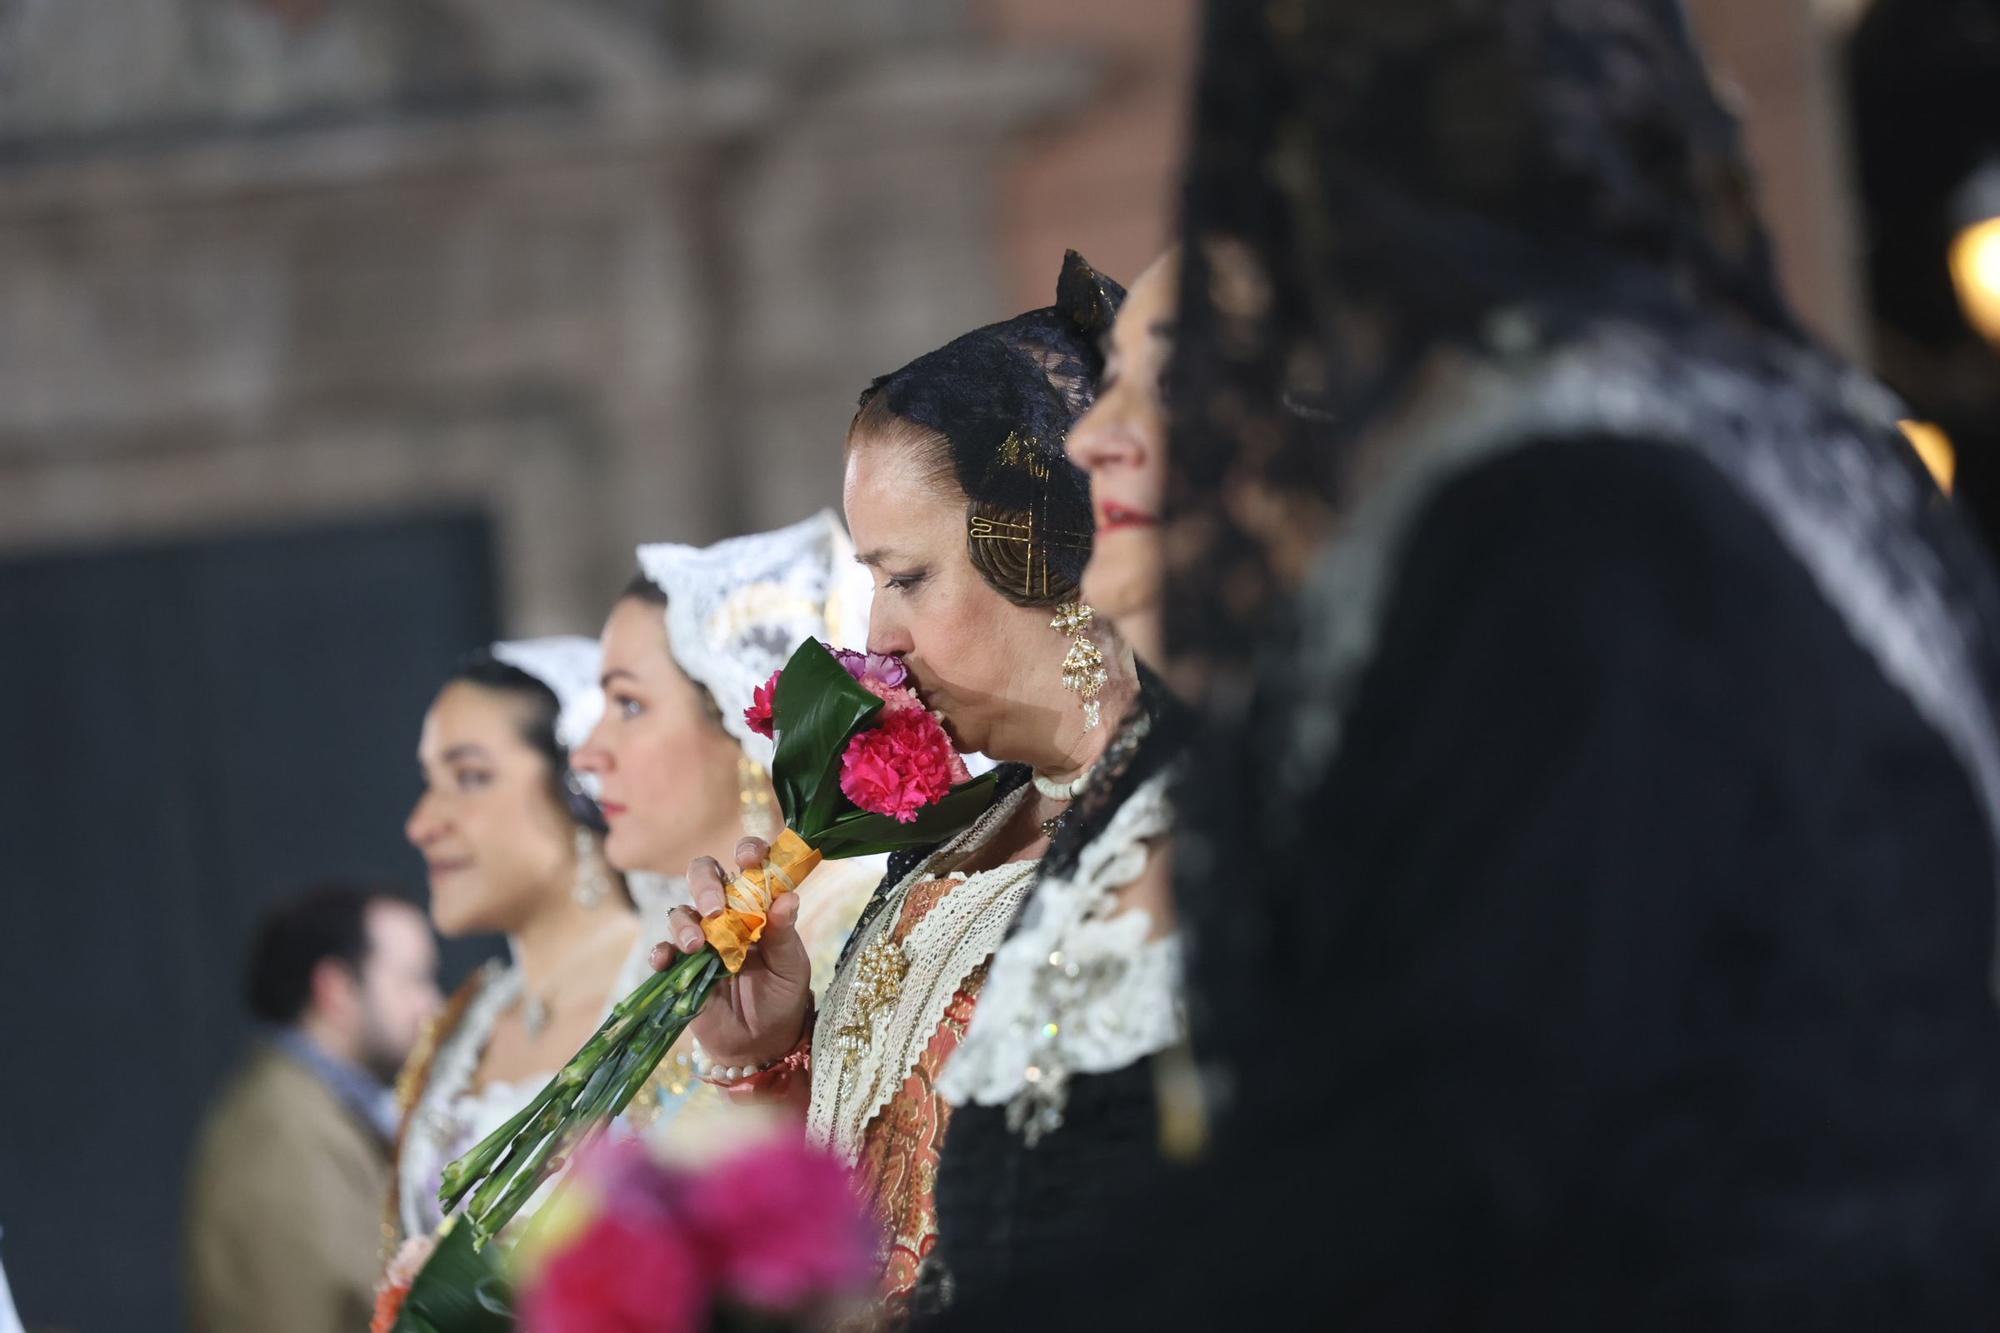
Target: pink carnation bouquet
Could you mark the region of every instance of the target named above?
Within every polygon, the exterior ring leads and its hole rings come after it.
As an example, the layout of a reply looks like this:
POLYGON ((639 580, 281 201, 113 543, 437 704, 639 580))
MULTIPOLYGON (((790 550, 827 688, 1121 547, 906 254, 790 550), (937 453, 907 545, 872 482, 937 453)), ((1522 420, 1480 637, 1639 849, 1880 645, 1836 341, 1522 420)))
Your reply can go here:
MULTIPOLYGON (((936 715, 926 708, 909 682, 908 671, 899 658, 822 645, 859 685, 884 704, 874 726, 854 732, 840 756, 839 790, 858 810, 888 816, 903 824, 914 823, 923 810, 942 801, 955 787, 971 781, 971 775, 936 715)), ((757 690, 744 718, 752 730, 771 739, 776 737, 776 698, 784 670, 780 670, 757 690)))
MULTIPOLYGON (((709 947, 684 956, 618 1003, 598 1031, 526 1108, 446 1169, 439 1199, 449 1213, 462 1203, 475 1249, 497 1234, 563 1161, 589 1145, 642 1087, 723 977, 740 969, 779 894, 793 891, 820 862, 945 842, 992 804, 992 777, 971 778, 936 716, 923 706, 901 661, 806 641, 754 696, 744 714, 751 727, 774 740, 772 782, 785 823, 762 868, 739 873, 726 888, 726 905, 702 921, 709 947)), ((421 1273, 409 1303, 426 1305, 421 1273)), ((417 1328, 407 1317, 398 1328, 417 1328)))

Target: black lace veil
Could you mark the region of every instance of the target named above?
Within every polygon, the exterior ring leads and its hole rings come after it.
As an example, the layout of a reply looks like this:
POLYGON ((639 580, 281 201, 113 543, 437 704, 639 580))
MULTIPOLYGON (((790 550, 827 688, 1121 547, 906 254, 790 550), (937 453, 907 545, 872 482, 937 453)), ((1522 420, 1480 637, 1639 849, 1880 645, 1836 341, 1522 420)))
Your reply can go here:
POLYGON ((1403 391, 1413 370, 1440 344, 1487 344, 1525 326, 1554 339, 1611 304, 1658 319, 1715 318, 1791 334, 1795 327, 1778 293, 1735 124, 1712 90, 1678 0, 1227 0, 1209 5, 1185 204, 1181 326, 1169 379, 1175 410, 1170 498, 1175 595, 1167 617, 1170 647, 1181 659, 1219 670, 1244 662, 1254 632, 1324 530, 1356 433, 1403 391))
POLYGON ((991 585, 1018 605, 1050 606, 1075 599, 1094 528, 1087 477, 1066 458, 1065 443, 1070 426, 1092 403, 1102 364, 1101 338, 1107 332, 1125 292, 1072 251, 1066 253, 1054 304, 975 330, 875 381, 859 400, 864 415, 874 406, 940 434, 949 442, 953 472, 968 498, 968 555, 991 585))

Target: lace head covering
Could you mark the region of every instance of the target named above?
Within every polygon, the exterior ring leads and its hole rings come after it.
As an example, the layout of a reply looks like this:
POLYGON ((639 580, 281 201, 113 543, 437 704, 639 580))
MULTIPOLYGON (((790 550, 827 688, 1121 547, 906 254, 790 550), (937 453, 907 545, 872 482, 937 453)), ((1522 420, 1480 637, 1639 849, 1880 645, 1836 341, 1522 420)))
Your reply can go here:
POLYGON ((877 403, 895 416, 937 432, 949 442, 954 475, 967 496, 968 555, 990 585, 1017 604, 1042 607, 1075 599, 1094 530, 1087 477, 1066 458, 1065 443, 1069 428, 1093 401, 1103 359, 1100 346, 1125 292, 1072 251, 1066 253, 1054 304, 969 333, 873 382, 859 400, 864 410, 877 403))
POLYGON ((1267 6, 1210 6, 1187 187, 1179 351, 1168 377, 1175 408, 1169 514, 1178 514, 1170 643, 1211 660, 1243 656, 1248 632, 1297 568, 1285 544, 1324 520, 1342 481, 1351 443, 1435 346, 1525 335, 1557 339, 1613 306, 1658 321, 1721 321, 1796 336, 1778 292, 1735 123, 1713 93, 1678 0, 1286 0, 1267 6))
POLYGON ((496 642, 489 650, 493 658, 520 671, 546 686, 558 701, 555 741, 567 752, 575 750, 595 728, 604 710, 604 698, 600 682, 601 654, 598 640, 580 636, 551 636, 537 639, 496 642))
POLYGON ((669 647, 679 667, 711 697, 724 725, 750 759, 768 770, 773 742, 751 731, 743 716, 756 688, 783 666, 804 639, 815 638, 846 648, 864 645, 872 588, 836 515, 823 511, 809 519, 775 531, 731 538, 704 548, 666 542, 639 547, 637 560, 643 576, 665 594, 669 647))

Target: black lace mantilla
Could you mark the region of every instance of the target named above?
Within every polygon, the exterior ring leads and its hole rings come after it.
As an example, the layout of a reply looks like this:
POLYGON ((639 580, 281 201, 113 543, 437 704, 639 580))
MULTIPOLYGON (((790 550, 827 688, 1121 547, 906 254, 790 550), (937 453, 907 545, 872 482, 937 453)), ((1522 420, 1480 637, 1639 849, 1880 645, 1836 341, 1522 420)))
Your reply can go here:
POLYGON ((1090 552, 1094 524, 1087 477, 1066 458, 1065 445, 1070 426, 1090 406, 1104 361, 1100 345, 1123 299, 1124 291, 1072 251, 1066 253, 1055 304, 973 331, 877 380, 860 397, 864 411, 876 400, 895 416, 937 432, 949 441, 956 478, 968 498, 968 556, 993 587, 1018 605, 1044 606, 1074 600, 1090 552))

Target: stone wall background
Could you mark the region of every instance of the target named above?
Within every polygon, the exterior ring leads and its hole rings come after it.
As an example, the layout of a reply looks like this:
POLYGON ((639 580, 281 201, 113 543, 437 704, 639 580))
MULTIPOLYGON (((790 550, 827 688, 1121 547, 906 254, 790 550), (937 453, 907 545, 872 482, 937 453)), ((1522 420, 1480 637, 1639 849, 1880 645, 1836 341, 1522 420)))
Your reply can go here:
MULTIPOLYGON (((495 517, 505 619, 514 633, 589 627, 642 539, 706 540, 837 502, 838 447, 855 391, 873 375, 971 325, 1045 300, 1064 245, 1129 278, 1169 237, 1196 7, 1191 0, 817 0, 150 0, 0 0, 0 554, 468 503, 495 517)), ((1695 6, 1748 105, 1792 287, 1814 321, 1844 346, 1859 346, 1844 165, 1807 0, 1748 6, 1705 0, 1695 6)))
POLYGON ((1027 127, 1079 113, 1103 79, 1087 43, 1019 45, 1000 39, 963 0, 830 0, 816 5, 560 0, 11 0, 0 4, 0 554, 469 502, 496 518, 505 619, 520 633, 593 626, 642 539, 709 539, 837 503, 839 445, 855 392, 872 376, 963 329, 1005 313, 1006 147, 1027 127))

